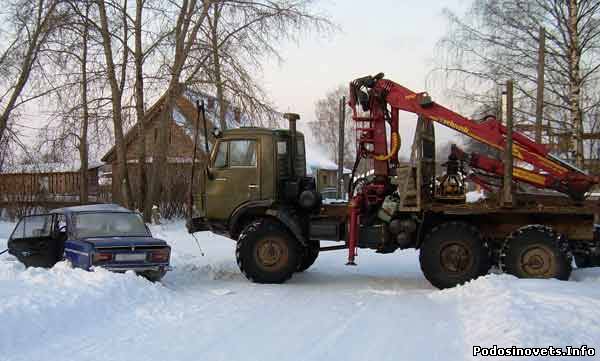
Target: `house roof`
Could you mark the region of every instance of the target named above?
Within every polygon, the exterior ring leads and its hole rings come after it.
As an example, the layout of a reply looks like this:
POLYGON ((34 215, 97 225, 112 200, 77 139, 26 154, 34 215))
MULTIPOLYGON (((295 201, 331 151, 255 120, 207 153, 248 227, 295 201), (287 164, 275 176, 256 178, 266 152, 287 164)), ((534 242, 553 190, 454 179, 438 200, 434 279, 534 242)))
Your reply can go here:
MULTIPOLYGON (((220 112, 218 102, 215 96, 204 93, 182 88, 172 110, 172 119, 177 125, 181 127, 188 136, 193 139, 193 135, 195 131, 195 123, 199 117, 196 106, 196 102, 204 102, 207 121, 207 126, 211 129, 219 125, 213 120, 218 118, 220 112)), ((245 125, 250 124, 250 119, 236 110, 225 112, 226 124, 228 128, 233 128, 245 125)), ((167 94, 165 92, 146 112, 145 121, 147 127, 157 121, 167 94)), ((135 140, 139 133, 139 124, 137 123, 127 131, 124 138, 127 147, 135 140)), ((102 158, 102 161, 109 162, 114 159, 116 148, 114 145, 102 158)), ((203 132, 199 132, 198 137, 198 144, 205 144, 203 132)), ((203 148, 199 146, 199 151, 203 153, 203 148)), ((203 128, 202 122, 198 128, 203 128)))

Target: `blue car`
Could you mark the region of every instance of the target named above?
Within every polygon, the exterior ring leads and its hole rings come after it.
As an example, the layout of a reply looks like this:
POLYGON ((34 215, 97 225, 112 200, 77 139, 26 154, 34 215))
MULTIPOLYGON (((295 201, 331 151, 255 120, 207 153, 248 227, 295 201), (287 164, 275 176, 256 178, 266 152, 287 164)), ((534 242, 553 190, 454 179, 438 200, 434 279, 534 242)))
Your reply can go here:
POLYGON ((52 210, 48 213, 22 217, 8 240, 8 251, 28 267, 51 267, 62 259, 68 259, 73 266, 88 270, 93 267, 100 267, 117 272, 134 271, 152 281, 159 281, 170 269, 170 247, 165 241, 153 238, 150 231, 139 214, 114 204, 101 204, 69 207, 52 210))

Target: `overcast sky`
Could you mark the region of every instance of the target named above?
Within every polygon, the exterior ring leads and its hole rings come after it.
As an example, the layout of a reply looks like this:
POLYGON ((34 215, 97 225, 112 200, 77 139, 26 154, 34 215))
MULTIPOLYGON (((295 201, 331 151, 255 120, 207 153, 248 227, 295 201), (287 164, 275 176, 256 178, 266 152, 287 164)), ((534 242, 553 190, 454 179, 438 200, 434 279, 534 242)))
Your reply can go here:
MULTIPOLYGON (((470 4, 470 0, 401 0, 397 1, 389 0, 324 0, 318 5, 342 29, 332 34, 312 34, 302 37, 298 43, 289 43, 282 46, 281 54, 284 59, 283 63, 272 62, 264 66, 265 87, 279 110, 299 113, 305 122, 315 120, 314 103, 329 91, 341 84, 345 85, 355 78, 384 71, 387 78, 416 91, 430 91, 434 100, 444 104, 442 91, 434 87, 433 77, 427 75, 434 67, 433 59, 436 43, 443 35, 447 28, 447 23, 442 13, 443 7, 462 14, 470 4)), ((401 118, 403 153, 407 152, 417 116, 407 115, 401 118)), ((437 135, 444 140, 454 138, 454 133, 440 129, 437 135)))

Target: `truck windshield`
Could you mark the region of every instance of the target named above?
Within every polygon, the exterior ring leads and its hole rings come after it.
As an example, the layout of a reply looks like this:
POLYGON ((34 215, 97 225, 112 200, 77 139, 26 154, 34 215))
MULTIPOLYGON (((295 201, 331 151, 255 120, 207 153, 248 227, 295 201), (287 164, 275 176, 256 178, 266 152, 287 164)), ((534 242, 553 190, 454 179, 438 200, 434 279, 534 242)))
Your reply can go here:
POLYGON ((76 213, 71 216, 72 226, 72 233, 75 239, 89 238, 94 237, 115 237, 120 236, 124 237, 135 236, 150 236, 150 235, 140 215, 135 213, 101 212, 92 212, 88 213, 76 213))

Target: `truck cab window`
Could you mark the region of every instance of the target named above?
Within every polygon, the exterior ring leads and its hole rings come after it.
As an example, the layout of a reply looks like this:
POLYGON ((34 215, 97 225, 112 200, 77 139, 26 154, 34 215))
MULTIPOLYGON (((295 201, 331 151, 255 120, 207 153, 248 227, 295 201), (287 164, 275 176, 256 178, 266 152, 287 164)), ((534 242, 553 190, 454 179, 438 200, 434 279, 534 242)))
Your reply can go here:
POLYGON ((256 152, 256 141, 250 140, 235 140, 230 142, 230 167, 256 167, 257 163, 256 152))
POLYGON ((287 143, 284 141, 278 141, 277 144, 277 154, 279 155, 283 155, 287 154, 287 143))
POLYGON ((225 168, 227 165, 227 150, 228 142, 220 142, 218 146, 218 147, 214 162, 214 167, 217 168, 225 168))

